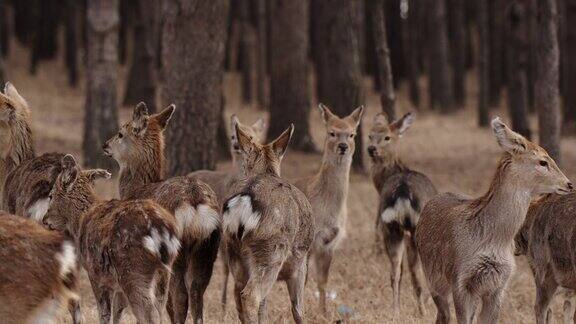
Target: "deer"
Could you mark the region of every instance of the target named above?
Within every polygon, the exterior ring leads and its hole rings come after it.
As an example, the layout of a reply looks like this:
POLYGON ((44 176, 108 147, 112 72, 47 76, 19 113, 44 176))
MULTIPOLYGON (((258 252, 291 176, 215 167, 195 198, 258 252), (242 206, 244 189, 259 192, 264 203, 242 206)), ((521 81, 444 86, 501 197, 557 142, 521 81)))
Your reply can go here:
MULTIPOLYGON (((57 323, 57 319, 60 309, 69 304, 72 299, 79 304, 79 297, 77 289, 78 267, 78 258, 74 242, 66 238, 60 233, 46 229, 37 222, 1 211, 0 216, 0 317, 3 323, 57 323)), ((77 324, 82 323, 82 317, 78 308, 71 312, 73 323, 77 324)))
POLYGON ((111 175, 108 171, 101 169, 81 170, 72 155, 65 155, 62 160, 62 169, 51 191, 48 209, 42 221, 49 228, 66 234, 73 238, 83 267, 86 271, 96 300, 101 323, 119 323, 124 309, 129 305, 138 323, 161 323, 166 302, 172 266, 178 254, 180 247, 177 224, 173 216, 168 211, 152 200, 100 200, 94 189, 94 181, 98 179, 109 179, 111 175))
POLYGON ((413 113, 408 113, 398 120, 390 123, 387 118, 382 112, 375 116, 369 136, 369 145, 367 150, 372 162, 371 167, 371 177, 374 185, 379 195, 379 204, 376 222, 377 243, 379 248, 383 244, 391 265, 390 280, 393 292, 393 303, 394 317, 398 317, 400 313, 400 289, 404 252, 406 252, 414 292, 421 316, 425 313, 422 284, 418 273, 420 266, 420 259, 417 252, 414 236, 422 208, 438 192, 431 180, 425 175, 411 169, 404 164, 398 156, 397 148, 403 135, 410 127, 415 117, 413 113))
POLYGON ((503 153, 487 192, 479 198, 473 199, 451 193, 439 194, 428 201, 423 210, 416 228, 415 237, 416 244, 430 291, 438 312, 436 323, 448 323, 450 319, 448 297, 452 293, 458 323, 472 323, 478 304, 482 305, 478 318, 479 323, 497 323, 504 292, 515 268, 514 251, 515 234, 521 229, 532 200, 540 195, 551 193, 566 194, 573 191, 573 185, 545 150, 507 127, 498 116, 492 120, 491 125, 495 137, 503 153))
MULTIPOLYGON (((208 184, 215 192, 218 199, 219 205, 221 207, 226 198, 230 189, 238 180, 242 178, 240 162, 242 157, 235 130, 236 125, 241 125, 246 134, 255 139, 261 142, 264 137, 265 123, 263 118, 258 118, 258 120, 250 126, 242 124, 234 113, 231 117, 230 140, 230 151, 232 159, 233 170, 230 172, 207 170, 200 170, 189 173, 188 176, 198 179, 208 184)), ((221 301, 223 311, 225 311, 227 302, 227 289, 230 273, 227 261, 228 260, 223 239, 220 244, 220 252, 223 265, 224 280, 221 301)))
POLYGON ((572 239, 576 224, 573 211, 576 204, 576 194, 572 193, 565 195, 549 194, 531 204, 523 226, 516 236, 516 255, 526 255, 533 273, 536 287, 536 299, 534 307, 536 323, 549 323, 551 319, 549 306, 552 299, 555 295, 560 295, 564 300, 564 323, 574 323, 574 314, 576 307, 575 293, 576 289, 576 277, 572 265, 574 261, 573 252, 574 248, 572 239))
POLYGON ((345 228, 347 216, 347 201, 349 186, 349 177, 353 154, 355 149, 355 136, 363 114, 363 107, 356 108, 349 116, 341 118, 332 113, 330 109, 322 104, 318 105, 325 125, 327 134, 324 144, 324 151, 319 171, 313 176, 294 180, 294 185, 304 192, 312 206, 317 231, 310 255, 315 269, 314 273, 319 293, 320 308, 323 313, 327 315, 326 298, 326 288, 330 269, 336 248, 345 235, 345 228))
POLYGON ((174 264, 172 280, 168 303, 168 313, 173 323, 185 323, 190 305, 194 323, 203 323, 203 296, 211 278, 220 240, 222 219, 217 198, 214 192, 207 184, 192 177, 181 176, 165 179, 164 132, 175 109, 175 105, 170 105, 160 112, 152 115, 149 114, 145 103, 140 103, 134 107, 132 119, 124 124, 118 133, 103 144, 104 152, 116 160, 120 167, 119 176, 119 190, 121 199, 152 199, 170 212, 177 222, 182 246, 182 250, 174 264))
POLYGON ((242 171, 247 177, 237 183, 223 207, 223 234, 228 254, 228 261, 234 280, 234 293, 239 319, 244 323, 267 322, 266 299, 274 283, 279 280, 286 282, 292 306, 292 314, 296 323, 303 323, 304 289, 307 273, 307 259, 314 237, 315 232, 311 206, 305 195, 296 187, 280 176, 280 167, 294 129, 293 124, 273 141, 266 145, 261 145, 244 131, 240 125, 236 125, 236 133, 242 154, 242 171))

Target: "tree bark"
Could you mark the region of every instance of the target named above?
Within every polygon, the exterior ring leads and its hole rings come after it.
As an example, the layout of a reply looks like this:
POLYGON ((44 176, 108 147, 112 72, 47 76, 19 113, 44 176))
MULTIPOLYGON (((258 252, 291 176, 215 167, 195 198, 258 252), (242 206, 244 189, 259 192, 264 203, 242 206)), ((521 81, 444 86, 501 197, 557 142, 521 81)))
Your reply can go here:
POLYGON ((540 144, 556 162, 560 163, 560 143, 561 121, 561 114, 559 102, 559 52, 557 34, 557 5, 556 0, 538 0, 536 9, 538 33, 537 31, 535 42, 536 52, 536 73, 537 77, 535 81, 535 104, 538 112, 539 122, 539 134, 540 144))
POLYGON ((119 6, 120 18, 118 43, 119 61, 121 65, 125 65, 127 58, 128 36, 128 31, 130 23, 130 15, 129 10, 135 6, 134 0, 120 0, 119 6))
MULTIPOLYGON (((390 59, 393 64, 391 65, 392 69, 392 75, 394 75, 394 80, 393 80, 395 89, 399 88, 401 82, 405 76, 405 54, 403 51, 403 43, 402 30, 403 26, 401 16, 401 10, 400 6, 401 0, 387 0, 383 2, 384 8, 385 19, 388 44, 390 59)), ((354 3, 357 1, 350 1, 354 3)))
POLYGON ((448 0, 449 8, 449 29, 451 37, 450 38, 450 50, 452 67, 453 69, 454 103, 456 107, 463 108, 465 101, 465 91, 466 53, 465 48, 466 44, 465 39, 466 35, 465 8, 465 0, 448 0))
POLYGON ((309 132, 310 124, 309 118, 311 102, 310 85, 308 74, 308 14, 309 8, 306 0, 275 0, 271 2, 270 49, 270 121, 268 132, 268 138, 275 138, 292 123, 297 127, 291 141, 291 147, 297 150, 308 151, 314 151, 315 147, 309 132))
POLYGON ((65 57, 68 80, 69 86, 76 87, 78 83, 78 55, 77 57, 78 42, 79 34, 78 36, 79 25, 78 23, 79 5, 76 0, 66 0, 66 7, 65 30, 66 33, 65 38, 65 57))
POLYGON ((60 10, 61 9, 58 3, 51 1, 40 1, 36 8, 34 8, 34 22, 35 30, 33 33, 32 49, 30 65, 30 73, 35 74, 40 61, 52 59, 56 56, 57 50, 57 26, 60 10))
POLYGON ((377 76, 381 85, 380 94, 381 107, 383 112, 388 116, 388 120, 396 120, 395 105, 395 95, 392 72, 390 62, 390 52, 388 48, 388 44, 386 32, 386 24, 384 12, 384 0, 369 0, 372 14, 372 26, 377 71, 377 76))
POLYGON ((508 105, 513 127, 514 130, 528 138, 532 137, 528 120, 528 96, 527 69, 529 61, 528 53, 529 47, 528 41, 529 33, 529 28, 526 4, 521 0, 514 0, 507 11, 506 38, 506 43, 508 47, 506 51, 507 57, 507 63, 506 63, 508 74, 507 78, 508 90, 508 105))
POLYGON ((490 53, 490 69, 489 73, 490 81, 489 102, 490 106, 495 107, 499 104, 501 96, 501 91, 503 83, 503 71, 505 71, 505 67, 503 63, 503 43, 502 38, 504 27, 503 29, 502 17, 503 5, 502 0, 489 0, 488 5, 489 19, 488 17, 489 25, 490 53))
POLYGON ((118 130, 117 95, 116 90, 117 84, 118 54, 117 50, 118 42, 118 26, 119 22, 118 7, 118 0, 87 0, 87 65, 86 78, 87 82, 86 93, 83 152, 85 165, 91 167, 100 167, 111 169, 116 166, 111 159, 105 157, 100 149, 103 142, 114 135, 118 130))
POLYGON ((447 32, 446 5, 445 0, 427 0, 429 13, 428 34, 428 40, 427 45, 429 51, 428 56, 430 104, 432 108, 438 108, 442 112, 449 112, 454 110, 453 97, 453 87, 452 72, 450 64, 449 51, 449 44, 447 32))
POLYGON ((242 82, 242 99, 245 104, 249 104, 253 103, 256 96, 257 84, 257 36, 255 28, 250 19, 251 9, 250 0, 237 0, 239 7, 240 31, 239 54, 239 58, 241 70, 242 82))
POLYGON ((565 15, 563 20, 564 24, 564 40, 563 61, 562 69, 564 89, 563 93, 564 103, 564 125, 569 127, 570 129, 575 130, 576 118, 576 90, 576 0, 564 0, 564 11, 565 15))
POLYGON ((8 19, 8 11, 7 9, 8 5, 6 0, 0 0, 0 43, 1 53, 3 57, 7 56, 9 49, 9 40, 8 19))
POLYGON ((182 175, 198 169, 214 169, 217 156, 217 131, 219 123, 223 81, 227 15, 229 4, 228 0, 216 0, 210 1, 194 0, 183 2, 176 0, 165 0, 163 9, 162 50, 163 86, 162 90, 163 106, 174 102, 177 108, 167 131, 168 174, 173 175, 182 175))
MULTIPOLYGON (((326 1, 312 0, 315 14, 316 54, 317 93, 319 101, 329 106, 338 116, 345 116, 362 104, 363 100, 362 80, 357 37, 358 32, 352 29, 357 25, 358 14, 353 1, 343 0, 326 1)), ((356 147, 353 165, 359 169, 363 167, 362 154, 363 146, 360 127, 356 139, 356 147)))
POLYGON ((157 110, 157 87, 158 83, 157 68, 158 41, 160 24, 160 15, 161 1, 157 0, 135 0, 132 10, 134 15, 132 60, 125 94, 123 104, 127 106, 135 105, 142 101, 146 103, 150 111, 153 112, 157 110))
POLYGON ((490 96, 489 94, 490 90, 490 43, 489 32, 488 9, 488 0, 478 0, 478 16, 477 20, 478 40, 478 52, 477 57, 478 61, 477 65, 478 71, 478 88, 478 123, 480 127, 484 127, 488 126, 489 120, 489 115, 488 108, 490 96))
POLYGON ((259 109, 267 110, 269 105, 268 92, 269 85, 267 64, 268 60, 268 28, 267 19, 266 0, 254 0, 256 5, 257 15, 257 27, 256 25, 257 33, 257 96, 259 109))
POLYGON ((420 88, 419 84, 420 66, 421 41, 420 36, 422 23, 421 14, 421 0, 413 0, 409 2, 408 18, 407 16, 404 32, 406 34, 405 51, 407 56, 406 69, 409 85, 409 96, 412 103, 416 108, 420 108, 420 88))

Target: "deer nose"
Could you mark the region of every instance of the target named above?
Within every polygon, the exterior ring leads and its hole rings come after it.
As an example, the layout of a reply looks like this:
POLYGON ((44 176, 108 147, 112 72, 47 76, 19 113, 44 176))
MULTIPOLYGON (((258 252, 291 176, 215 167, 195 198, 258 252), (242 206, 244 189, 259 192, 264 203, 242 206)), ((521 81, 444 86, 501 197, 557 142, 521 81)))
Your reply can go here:
POLYGON ((376 149, 376 147, 374 146, 369 146, 368 149, 367 148, 369 154, 372 155, 375 153, 376 149))
POLYGON ((573 190, 574 188, 572 182, 568 182, 567 185, 567 186, 569 190, 573 190))
POLYGON ((233 144, 233 149, 235 150, 239 150, 240 148, 239 144, 238 143, 234 143, 236 144, 233 144))
POLYGON ((348 145, 345 143, 339 143, 338 146, 338 148, 341 152, 342 153, 346 152, 347 148, 348 150, 348 145))

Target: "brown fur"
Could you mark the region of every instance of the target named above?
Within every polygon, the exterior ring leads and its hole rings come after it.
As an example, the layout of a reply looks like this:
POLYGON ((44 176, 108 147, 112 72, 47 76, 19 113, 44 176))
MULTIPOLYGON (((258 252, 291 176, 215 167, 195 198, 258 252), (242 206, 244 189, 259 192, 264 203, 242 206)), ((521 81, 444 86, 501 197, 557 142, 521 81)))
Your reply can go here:
POLYGON ((118 135, 108 140, 103 149, 120 164, 120 195, 122 199, 152 199, 168 210, 175 218, 179 226, 183 248, 174 265, 174 272, 168 304, 168 311, 173 323, 185 323, 189 304, 192 308, 192 315, 196 323, 201 322, 203 317, 203 295, 210 280, 219 245, 221 221, 218 202, 214 191, 206 184, 194 178, 182 176, 165 179, 164 136, 163 132, 175 108, 171 105, 159 113, 149 116, 145 105, 141 103, 135 107, 132 120, 124 124, 118 135))
POLYGON ((311 177, 295 180, 294 184, 306 194, 312 206, 316 227, 316 233, 311 255, 315 269, 314 273, 320 296, 320 307, 323 312, 327 313, 326 302, 326 287, 331 263, 338 244, 345 235, 347 215, 347 202, 349 183, 349 176, 352 159, 355 148, 355 137, 357 128, 360 123, 363 111, 362 107, 356 109, 348 116, 341 118, 335 115, 326 107, 320 104, 320 108, 325 122, 327 134, 324 146, 324 153, 320 170, 311 177))
POLYGON ((50 206, 43 222, 51 228, 67 233, 74 238, 81 257, 81 261, 88 274, 98 305, 101 322, 108 324, 112 318, 118 324, 123 309, 129 304, 139 323, 160 323, 167 296, 167 287, 170 276, 170 269, 177 255, 180 246, 177 226, 172 215, 162 207, 150 200, 118 201, 120 200, 100 201, 94 192, 93 181, 98 178, 109 178, 110 174, 103 170, 81 171, 71 156, 67 155, 62 159, 63 171, 59 176, 51 193, 50 206))
POLYGON ((224 237, 228 251, 229 263, 235 282, 235 298, 240 320, 244 323, 267 322, 266 301, 267 296, 275 281, 282 280, 286 282, 292 305, 292 313, 295 321, 301 324, 303 313, 304 291, 307 269, 307 259, 314 235, 314 223, 309 202, 301 191, 280 177, 280 162, 285 152, 293 130, 293 126, 270 144, 263 146, 254 141, 237 125, 237 134, 244 157, 242 161, 242 169, 247 178, 239 182, 235 187, 234 192, 224 205, 224 237))
POLYGON ((371 172, 373 182, 379 194, 379 204, 376 222, 377 248, 381 250, 381 244, 386 252, 391 264, 390 280, 393 290, 393 302, 394 316, 398 317, 400 313, 400 288, 402 272, 403 255, 406 250, 413 288, 421 314, 425 313, 421 279, 418 273, 420 266, 420 260, 415 246, 414 233, 422 208, 437 192, 430 179, 423 174, 412 170, 405 166, 398 157, 396 147, 401 137, 411 124, 414 117, 410 112, 394 123, 389 123, 383 114, 378 114, 375 118, 369 137, 370 141, 368 151, 373 163, 371 172))
POLYGON ((429 201, 422 213, 416 229, 416 243, 433 298, 438 310, 437 323, 447 323, 450 319, 448 296, 452 294, 459 323, 470 323, 479 303, 482 302, 482 310, 478 317, 480 323, 492 323, 497 321, 504 291, 515 267, 513 252, 514 238, 524 221, 530 202, 538 195, 553 192, 565 193, 572 190, 572 185, 554 162, 543 149, 510 130, 498 118, 492 121, 492 127, 498 142, 505 152, 500 162, 489 189, 485 195, 476 199, 469 199, 449 193, 439 195, 429 201))
MULTIPOLYGON (((78 273, 77 258, 72 242, 66 241, 61 234, 47 230, 35 222, 0 211, 0 316, 2 323, 56 323, 56 318, 60 309, 66 306, 71 302, 77 304, 79 300, 76 289, 76 282, 78 273), (68 263, 63 267, 64 245, 68 243, 68 263)), ((81 317, 75 308, 72 313, 74 323, 81 323, 81 317)))

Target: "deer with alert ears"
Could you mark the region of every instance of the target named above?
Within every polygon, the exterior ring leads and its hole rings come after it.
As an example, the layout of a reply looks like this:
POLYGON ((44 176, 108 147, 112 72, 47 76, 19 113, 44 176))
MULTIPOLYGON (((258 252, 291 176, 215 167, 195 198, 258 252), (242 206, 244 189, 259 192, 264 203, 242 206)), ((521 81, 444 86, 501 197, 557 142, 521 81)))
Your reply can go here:
POLYGON ((74 238, 81 262, 88 275, 97 303, 101 323, 119 322, 123 309, 129 304, 139 323, 160 323, 162 312, 165 306, 171 267, 178 253, 180 245, 177 226, 170 213, 157 204, 150 200, 121 201, 117 200, 101 201, 95 193, 93 186, 96 179, 109 179, 111 174, 101 169, 81 171, 71 155, 66 155, 62 160, 62 171, 51 190, 49 207, 43 221, 46 226, 65 233, 74 238))
POLYGON ((363 114, 363 107, 356 108, 349 116, 341 118, 332 113, 329 108, 321 104, 319 106, 326 128, 327 134, 324 146, 324 152, 320 169, 314 176, 295 180, 294 184, 305 193, 311 203, 317 231, 311 252, 311 256, 314 266, 314 273, 320 296, 320 308, 326 315, 326 288, 329 272, 337 245, 345 235, 345 227, 347 219, 347 201, 349 185, 349 176, 355 145, 355 135, 363 114))
POLYGON ((235 298, 240 320, 244 323, 267 322, 266 299, 274 283, 279 279, 286 282, 292 305, 292 314, 297 323, 303 323, 304 292, 307 270, 307 258, 314 236, 314 222, 310 204, 302 192, 280 176, 280 163, 286 151, 294 128, 292 126, 271 143, 267 145, 261 145, 248 135, 237 124, 236 131, 240 147, 243 153, 242 169, 247 178, 236 184, 234 191, 224 204, 224 216, 223 231, 228 254, 228 262, 235 281, 235 298))
POLYGON ((383 244, 391 264, 391 283, 393 291, 393 302, 394 316, 398 317, 400 313, 400 287, 402 272, 403 255, 405 250, 412 280, 412 284, 421 315, 425 313, 421 279, 418 273, 420 262, 414 239, 414 234, 422 209, 431 197, 437 193, 436 189, 428 177, 405 166, 397 155, 397 147, 402 136, 411 125, 414 119, 414 114, 408 113, 399 120, 389 123, 385 115, 380 113, 375 116, 373 125, 369 135, 370 144, 367 149, 372 161, 371 176, 379 196, 379 204, 376 224, 377 244, 383 244))
POLYGON ((437 323, 448 323, 450 319, 448 296, 452 294, 459 323, 471 323, 478 305, 482 304, 481 311, 478 317, 479 323, 495 323, 498 319, 504 291, 515 268, 514 251, 514 239, 524 222, 531 201, 539 195, 549 193, 567 194, 573 190, 573 186, 545 150, 509 129, 498 117, 490 123, 498 143, 504 152, 488 190, 482 197, 471 199, 450 193, 440 194, 430 200, 424 208, 416 228, 416 244, 433 299, 438 311, 437 316, 437 323))
POLYGON ((139 103, 134 109, 132 119, 124 124, 117 135, 107 141, 103 147, 104 151, 115 159, 120 166, 120 198, 125 199, 152 199, 170 212, 176 220, 183 250, 174 264, 172 280, 168 304, 168 312, 173 323, 185 323, 190 304, 192 315, 195 323, 201 323, 203 319, 203 296, 211 278, 215 259, 217 255, 221 233, 221 218, 218 201, 214 192, 207 184, 191 177, 182 176, 165 179, 164 132, 175 108, 172 104, 159 113, 150 116, 145 103, 139 103))
MULTIPOLYGON (((233 166, 233 170, 230 172, 207 170, 200 170, 188 174, 189 177, 195 178, 208 184, 215 192, 219 202, 219 206, 222 206, 224 201, 227 197, 228 193, 235 183, 243 177, 241 169, 242 152, 236 134, 236 125, 240 126, 246 134, 260 143, 264 139, 265 124, 264 119, 260 118, 250 126, 242 124, 236 115, 232 115, 231 119, 230 140, 230 150, 233 166)), ((224 278, 223 289, 221 299, 223 310, 225 310, 227 301, 227 292, 228 280, 230 272, 227 261, 228 258, 226 254, 225 245, 222 240, 220 247, 220 252, 223 263, 223 268, 224 278)))

